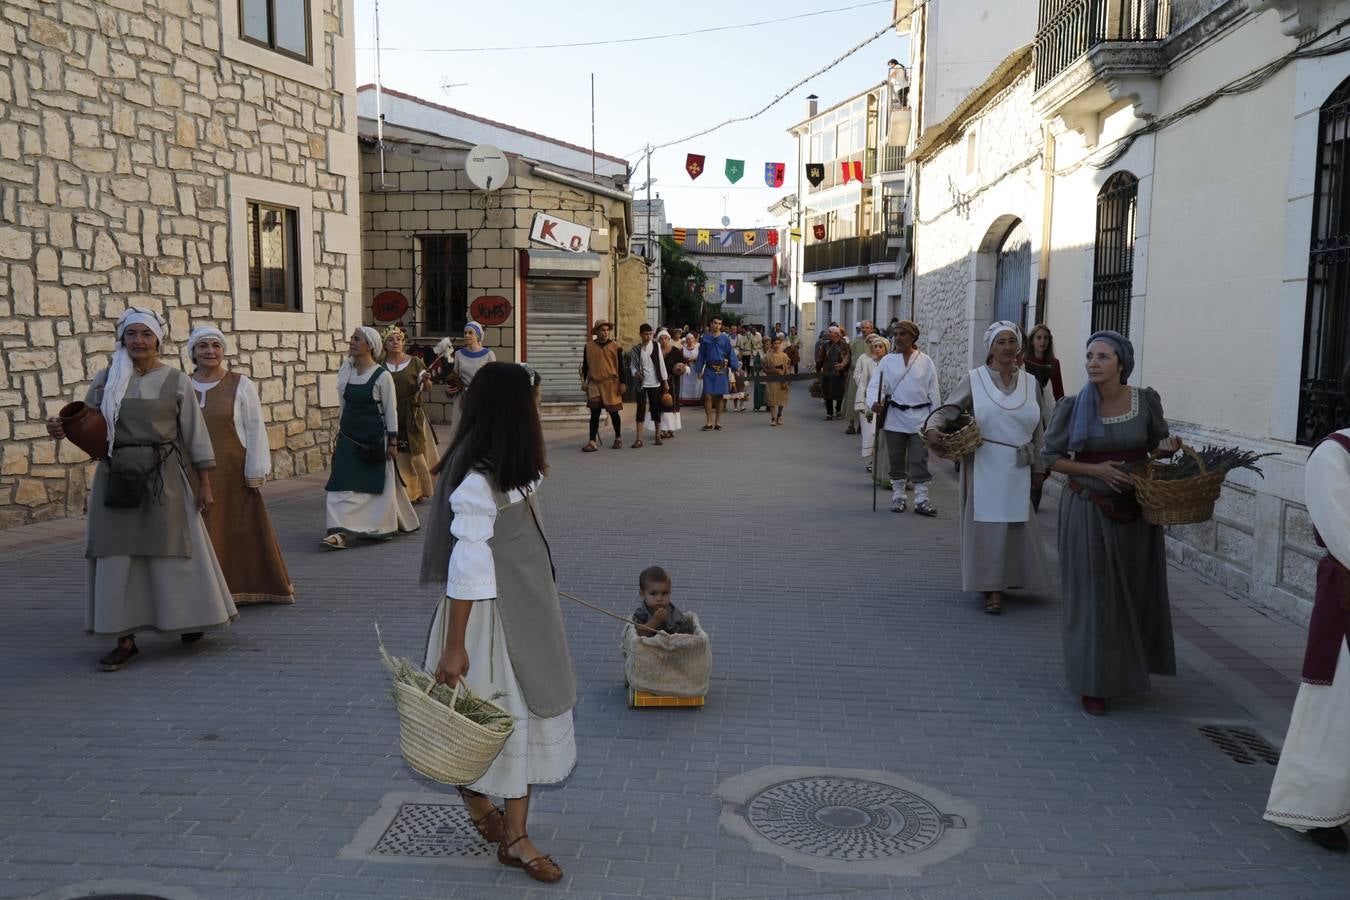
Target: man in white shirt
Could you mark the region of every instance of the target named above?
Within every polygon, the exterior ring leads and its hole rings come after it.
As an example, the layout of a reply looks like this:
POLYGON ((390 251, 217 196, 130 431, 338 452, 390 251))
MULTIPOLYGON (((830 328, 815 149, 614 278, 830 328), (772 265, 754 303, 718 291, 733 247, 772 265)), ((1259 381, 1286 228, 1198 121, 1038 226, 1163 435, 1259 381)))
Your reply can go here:
POLYGON ((659 346, 653 339, 653 330, 651 324, 643 323, 639 328, 641 342, 632 349, 630 359, 630 370, 636 394, 636 438, 631 448, 643 447, 643 423, 649 411, 654 424, 655 444, 659 446, 663 443, 659 423, 663 408, 662 393, 669 393, 669 376, 659 346))
POLYGON ((920 333, 918 326, 909 319, 898 323, 893 332, 894 350, 880 361, 868 384, 866 402, 874 412, 883 416, 893 496, 891 510, 898 513, 906 510, 905 485, 906 479, 914 485, 915 512, 928 517, 936 516, 937 511, 928 498, 928 485, 932 478, 928 468, 928 451, 920 433, 924 421, 941 403, 936 367, 932 359, 914 346, 920 333))

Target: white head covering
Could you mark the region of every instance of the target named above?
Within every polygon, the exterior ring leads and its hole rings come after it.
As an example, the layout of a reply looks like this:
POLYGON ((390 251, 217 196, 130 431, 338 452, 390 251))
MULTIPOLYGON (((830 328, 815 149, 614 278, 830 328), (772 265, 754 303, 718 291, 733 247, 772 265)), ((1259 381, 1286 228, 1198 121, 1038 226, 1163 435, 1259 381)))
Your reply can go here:
POLYGON ((484 329, 480 324, 473 321, 468 321, 465 325, 465 330, 471 329, 475 331, 480 342, 482 342, 484 338, 484 329))
POLYGON ((383 342, 377 330, 370 326, 363 325, 357 327, 356 330, 366 341, 370 349, 373 357, 377 355, 381 352, 383 342))
POLYGON ((668 330, 663 327, 656 334, 656 339, 659 340, 663 336, 670 338, 671 336, 668 330))
POLYGON ((187 353, 189 362, 193 362, 193 353, 196 345, 207 338, 216 338, 228 353, 228 346, 223 332, 215 326, 205 325, 193 329, 188 339, 187 346, 187 353))
POLYGON ((998 335, 1006 331, 1011 332, 1014 336, 1018 347, 1022 347, 1022 337, 1020 329, 1015 323, 1005 320, 999 320, 990 325, 984 335, 987 351, 992 351, 992 346, 998 335))
POLYGON ((115 334, 118 345, 108 369, 100 409, 106 421, 109 456, 113 449, 116 422, 135 367, 122 344, 126 328, 133 324, 145 325, 162 343, 167 326, 166 321, 157 313, 151 310, 129 306, 116 321, 115 334))

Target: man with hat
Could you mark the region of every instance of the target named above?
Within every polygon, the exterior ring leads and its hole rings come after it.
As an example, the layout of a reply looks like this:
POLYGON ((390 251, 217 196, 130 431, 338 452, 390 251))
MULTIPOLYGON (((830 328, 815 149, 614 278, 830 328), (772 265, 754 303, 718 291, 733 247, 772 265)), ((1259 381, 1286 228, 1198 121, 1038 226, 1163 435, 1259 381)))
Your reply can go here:
POLYGON ((868 384, 866 402, 873 412, 883 415, 893 497, 890 510, 900 513, 906 510, 905 484, 907 480, 914 485, 915 512, 928 517, 936 516, 937 512, 928 498, 928 487, 932 477, 928 467, 928 450, 920 433, 924 421, 941 403, 936 366, 929 357, 915 346, 920 330, 914 322, 903 319, 894 328, 893 351, 880 361, 868 384))
POLYGON ((580 369, 580 376, 590 412, 589 442, 582 448, 585 453, 599 450, 598 435, 601 409, 608 411, 614 434, 613 449, 622 449, 620 413, 622 409, 624 389, 621 379, 621 352, 618 343, 610 338, 613 323, 603 319, 597 319, 592 328, 594 340, 586 344, 580 369))

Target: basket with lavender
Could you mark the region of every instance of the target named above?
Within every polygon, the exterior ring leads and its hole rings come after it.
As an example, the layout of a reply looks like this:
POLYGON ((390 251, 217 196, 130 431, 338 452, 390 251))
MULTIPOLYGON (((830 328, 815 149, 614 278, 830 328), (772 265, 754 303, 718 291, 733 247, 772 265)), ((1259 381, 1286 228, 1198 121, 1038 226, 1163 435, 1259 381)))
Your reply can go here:
POLYGON ((1182 443, 1179 455, 1170 461, 1164 461, 1155 454, 1141 469, 1132 474, 1136 495, 1146 520, 1155 525, 1193 524, 1206 521, 1213 517, 1214 507, 1228 472, 1245 468, 1264 477, 1257 462, 1276 453, 1261 454, 1239 448, 1205 445, 1198 451, 1182 443))

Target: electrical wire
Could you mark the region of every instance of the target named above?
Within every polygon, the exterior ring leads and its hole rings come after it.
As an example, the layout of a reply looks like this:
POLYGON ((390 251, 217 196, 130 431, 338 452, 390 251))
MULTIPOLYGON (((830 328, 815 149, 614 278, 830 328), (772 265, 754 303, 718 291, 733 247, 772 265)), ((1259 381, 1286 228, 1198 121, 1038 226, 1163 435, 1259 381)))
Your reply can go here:
MULTIPOLYGON (((874 6, 889 5, 893 0, 870 0, 846 6, 738 24, 714 26, 678 32, 633 37, 547 44, 436 48, 402 47, 382 47, 383 52, 463 53, 486 52, 506 52, 593 47, 646 42, 768 26, 796 20, 844 12, 874 6)), ((371 47, 361 47, 360 50, 371 50, 371 47)))

